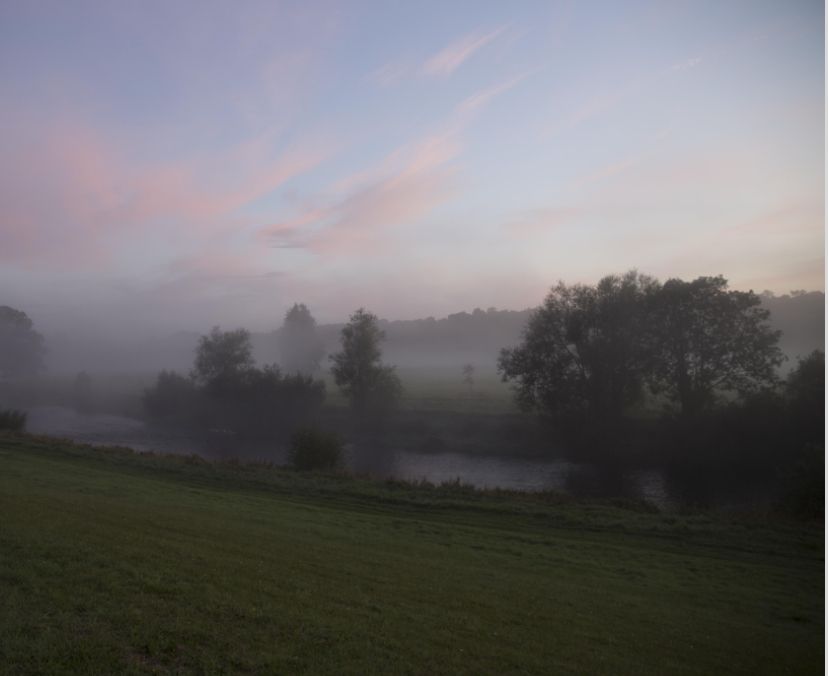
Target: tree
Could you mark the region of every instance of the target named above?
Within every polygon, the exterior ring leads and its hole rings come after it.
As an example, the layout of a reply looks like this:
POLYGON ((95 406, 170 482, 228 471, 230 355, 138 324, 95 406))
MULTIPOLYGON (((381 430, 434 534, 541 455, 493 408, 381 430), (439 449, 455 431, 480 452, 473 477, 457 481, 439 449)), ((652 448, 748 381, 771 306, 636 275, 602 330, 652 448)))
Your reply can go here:
POLYGON ((321 341, 316 332, 316 322, 305 304, 294 304, 290 310, 285 314, 284 322, 278 337, 278 344, 280 355, 280 365, 285 373, 302 373, 311 375, 318 371, 324 351, 321 341))
POLYGON ((33 321, 23 312, 7 306, 0 306, 0 377, 9 378, 32 375, 41 369, 45 351, 42 336, 33 329, 33 321))
POLYGON ((393 366, 382 365, 380 343, 385 338, 385 334, 378 326, 378 318, 360 307, 352 316, 341 332, 342 351, 330 356, 333 365, 331 369, 336 384, 349 400, 355 411, 359 414, 377 413, 393 405, 398 399, 403 389, 393 366))
POLYGON ((650 353, 643 332, 648 299, 659 287, 653 279, 631 271, 622 276, 613 275, 605 277, 595 286, 579 285, 568 286, 562 282, 552 289, 541 307, 531 313, 520 347, 501 350, 498 367, 504 381, 514 381, 518 404, 526 410, 535 410, 561 420, 605 424, 620 421, 623 409, 640 398, 650 353))
POLYGON ((776 369, 784 359, 778 345, 780 332, 772 330, 768 324, 769 312, 761 307, 761 300, 752 292, 729 291, 727 281, 722 276, 700 277, 690 283, 676 278, 668 280, 653 298, 652 309, 653 343, 656 351, 650 380, 655 390, 664 390, 680 407, 683 417, 691 418, 713 405, 719 392, 730 391, 742 395, 776 383, 776 369))
POLYGON ((473 364, 467 362, 462 368, 463 382, 467 387, 469 391, 469 396, 471 396, 472 391, 474 384, 475 368, 473 364))
POLYGON ((196 352, 196 356, 191 376, 198 384, 219 388, 237 380, 251 370, 254 366, 250 336, 249 331, 242 329, 224 332, 216 325, 207 336, 201 336, 196 352))

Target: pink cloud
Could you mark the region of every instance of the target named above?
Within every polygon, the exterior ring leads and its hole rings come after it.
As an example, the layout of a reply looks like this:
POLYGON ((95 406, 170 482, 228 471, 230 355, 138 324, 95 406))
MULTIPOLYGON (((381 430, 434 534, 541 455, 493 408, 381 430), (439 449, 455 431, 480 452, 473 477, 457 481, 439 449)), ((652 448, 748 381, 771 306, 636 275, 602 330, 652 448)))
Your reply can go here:
POLYGON ((524 73, 508 80, 479 91, 457 105, 441 130, 413 144, 408 144, 392 152, 375 166, 350 174, 334 182, 328 192, 341 197, 332 201, 317 197, 291 218, 263 227, 259 233, 273 248, 306 248, 318 254, 333 255, 375 251, 384 243, 389 229, 420 220, 453 195, 455 183, 455 173, 449 165, 460 152, 459 136, 475 114, 498 96, 511 89, 531 73, 524 73))
POLYGON ((313 169, 333 152, 323 144, 297 145, 268 160, 271 142, 264 147, 232 147, 212 157, 161 163, 135 164, 126 159, 125 148, 78 124, 49 128, 28 128, 20 130, 25 141, 8 149, 0 166, 0 220, 0 260, 19 265, 43 263, 68 268, 108 262, 117 249, 127 249, 135 238, 143 239, 152 234, 168 237, 204 237, 233 228, 238 222, 237 211, 297 176, 313 169))
POLYGON ((461 102, 457 108, 457 114, 462 116, 469 115, 486 106, 494 99, 507 91, 511 89, 527 77, 530 73, 524 73, 510 79, 475 93, 461 102))
POLYGON ((397 150, 384 159, 377 168, 361 172, 336 182, 339 188, 345 187, 349 191, 335 202, 326 205, 312 204, 290 219, 267 226, 260 233, 273 247, 284 248, 299 246, 326 256, 375 251, 386 240, 389 229, 415 221, 423 217, 453 194, 454 173, 449 165, 460 149, 451 134, 429 136, 417 144, 397 150))
POLYGON ((468 59, 474 54, 501 35, 506 29, 505 25, 485 34, 476 33, 466 36, 449 45, 428 59, 423 67, 423 71, 426 75, 444 77, 448 77, 468 59))

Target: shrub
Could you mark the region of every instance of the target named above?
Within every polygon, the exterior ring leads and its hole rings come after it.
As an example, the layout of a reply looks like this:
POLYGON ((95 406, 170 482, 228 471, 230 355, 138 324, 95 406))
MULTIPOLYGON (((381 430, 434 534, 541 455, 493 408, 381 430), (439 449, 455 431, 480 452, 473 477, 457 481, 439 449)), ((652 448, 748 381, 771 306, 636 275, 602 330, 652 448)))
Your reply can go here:
POLYGON ((192 420, 198 405, 198 392, 192 380, 171 371, 161 371, 157 378, 156 384, 144 392, 143 401, 145 411, 150 419, 157 420, 176 420, 182 422, 192 420))
POLYGON ((793 469, 789 471, 780 506, 782 511, 801 519, 811 519, 824 520, 825 502, 825 488, 824 473, 825 461, 824 446, 809 443, 800 454, 793 469))
POLYGON ((0 430, 7 430, 15 432, 20 432, 24 430, 26 423, 27 415, 25 412, 13 410, 0 410, 0 430))
POLYGON ((342 443, 339 437, 334 434, 305 428, 294 433, 291 439, 291 444, 288 456, 289 463, 297 470, 327 470, 334 469, 342 463, 342 443))

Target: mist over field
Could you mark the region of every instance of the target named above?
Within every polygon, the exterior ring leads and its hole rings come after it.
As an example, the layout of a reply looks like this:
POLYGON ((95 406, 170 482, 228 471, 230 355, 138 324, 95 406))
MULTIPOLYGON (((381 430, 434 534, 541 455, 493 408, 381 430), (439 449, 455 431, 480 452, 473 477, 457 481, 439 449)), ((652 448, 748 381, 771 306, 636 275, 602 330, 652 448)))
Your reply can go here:
MULTIPOLYGON (((532 309, 515 310, 477 309, 436 317, 413 320, 379 319, 387 337, 384 349, 387 360, 405 369, 420 368, 458 374, 463 364, 470 363, 489 375, 495 372, 498 353, 501 348, 518 344, 532 309)), ((162 369, 188 370, 190 366, 199 335, 217 324, 229 329, 237 327, 217 316, 212 324, 203 327, 202 331, 185 331, 170 327, 133 335, 129 331, 119 332, 118 328, 101 324, 62 330, 57 326, 45 335, 49 348, 45 360, 45 374, 73 375, 82 370, 103 373, 153 373, 162 369)), ((789 371, 796 359, 824 346, 825 298, 823 292, 796 292, 792 294, 762 295, 763 306, 769 309, 771 326, 782 332, 780 345, 788 360, 781 368, 789 371)), ((271 330, 252 331, 254 355, 259 363, 279 363, 278 334, 282 318, 274 309, 271 330)), ((319 332, 327 355, 335 351, 343 323, 320 324, 319 332)), ((266 319, 260 318, 257 325, 267 324, 266 319)))

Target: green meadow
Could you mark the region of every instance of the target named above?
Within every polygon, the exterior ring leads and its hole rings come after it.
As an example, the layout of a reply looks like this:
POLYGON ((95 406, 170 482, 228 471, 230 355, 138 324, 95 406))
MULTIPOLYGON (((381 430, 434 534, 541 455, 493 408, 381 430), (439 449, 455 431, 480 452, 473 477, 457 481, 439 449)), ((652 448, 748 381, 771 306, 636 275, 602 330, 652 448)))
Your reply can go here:
POLYGON ((9 434, 0 436, 0 672, 7 674, 701 674, 821 674, 824 654, 824 526, 783 521, 759 514, 659 513, 638 503, 584 503, 558 495, 475 491, 460 485, 435 486, 373 481, 338 475, 303 474, 262 465, 214 464, 199 459, 134 453, 124 449, 97 449, 46 438, 9 434))

